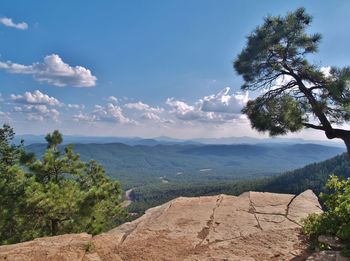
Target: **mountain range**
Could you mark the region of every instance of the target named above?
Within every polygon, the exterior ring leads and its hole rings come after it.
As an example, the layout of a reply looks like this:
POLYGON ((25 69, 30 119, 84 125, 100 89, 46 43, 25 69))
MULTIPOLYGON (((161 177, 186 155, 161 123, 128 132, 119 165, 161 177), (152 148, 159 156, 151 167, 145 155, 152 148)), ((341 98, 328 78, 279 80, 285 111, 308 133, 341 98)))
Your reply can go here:
MULTIPOLYGON (((316 140, 308 140, 300 138, 282 138, 278 137, 268 138, 257 138, 245 136, 239 137, 206 138, 183 139, 179 139, 165 136, 161 136, 152 138, 130 137, 96 136, 64 135, 64 144, 79 143, 85 144, 90 143, 98 143, 102 144, 109 143, 123 143, 129 145, 144 145, 153 146, 163 144, 167 145, 178 144, 206 144, 219 145, 242 144, 253 144, 276 143, 280 143, 301 144, 310 143, 329 146, 344 147, 343 143, 340 141, 316 140)), ((37 143, 45 143, 45 135, 16 135, 16 141, 24 140, 26 145, 37 143)))

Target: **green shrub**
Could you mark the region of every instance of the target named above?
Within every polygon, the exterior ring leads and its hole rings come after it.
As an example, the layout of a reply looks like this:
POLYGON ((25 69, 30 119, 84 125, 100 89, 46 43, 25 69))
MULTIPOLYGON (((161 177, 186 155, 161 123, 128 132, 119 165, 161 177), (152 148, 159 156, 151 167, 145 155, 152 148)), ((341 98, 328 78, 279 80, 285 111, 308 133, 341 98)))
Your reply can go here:
POLYGON ((331 175, 326 185, 326 189, 330 192, 326 193, 321 193, 320 197, 323 201, 325 206, 325 211, 321 214, 310 214, 303 222, 303 231, 313 240, 317 240, 319 235, 335 236, 349 245, 350 241, 350 178, 346 179, 339 179, 336 175, 331 175))

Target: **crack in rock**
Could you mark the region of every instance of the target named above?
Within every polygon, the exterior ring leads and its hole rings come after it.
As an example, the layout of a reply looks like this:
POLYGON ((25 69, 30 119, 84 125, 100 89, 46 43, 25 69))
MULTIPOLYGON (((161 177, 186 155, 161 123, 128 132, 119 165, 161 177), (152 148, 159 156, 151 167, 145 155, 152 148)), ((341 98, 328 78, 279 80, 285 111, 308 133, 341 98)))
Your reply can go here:
POLYGON ((289 218, 289 212, 290 206, 294 200, 298 197, 298 195, 294 195, 294 196, 287 205, 286 213, 285 215, 286 219, 287 219, 292 222, 301 227, 302 225, 297 222, 296 221, 289 218))
MULTIPOLYGON (((298 195, 294 195, 291 199, 287 205, 285 214, 277 213, 260 212, 256 211, 255 206, 250 197, 250 195, 249 194, 250 206, 251 208, 249 212, 254 215, 255 218, 258 224, 257 227, 263 230, 261 226, 258 218, 256 215, 256 214, 267 215, 273 215, 282 216, 286 218, 289 221, 301 227, 302 225, 300 224, 296 221, 288 217, 289 213, 290 206, 295 199, 298 195)), ((275 204, 275 206, 280 205, 284 205, 282 204, 275 204)), ((265 221, 268 222, 274 222, 272 221, 265 221)), ((283 221, 281 222, 276 222, 278 223, 282 223, 283 221)))
POLYGON ((287 217, 289 213, 289 210, 290 206, 295 199, 298 195, 294 195, 293 197, 287 205, 286 214, 287 217))
POLYGON ((205 240, 209 234, 210 230, 213 228, 215 217, 215 212, 220 206, 222 202, 223 198, 223 196, 221 195, 219 195, 216 201, 216 203, 212 211, 212 213, 205 227, 204 226, 200 232, 199 231, 197 237, 202 240, 199 244, 196 245, 196 247, 200 246, 205 240))
POLYGON ((263 229, 260 224, 258 217, 256 216, 256 212, 257 213, 253 203, 251 199, 250 194, 249 195, 250 206, 249 213, 253 214, 255 218, 257 223, 256 227, 263 231, 263 229))

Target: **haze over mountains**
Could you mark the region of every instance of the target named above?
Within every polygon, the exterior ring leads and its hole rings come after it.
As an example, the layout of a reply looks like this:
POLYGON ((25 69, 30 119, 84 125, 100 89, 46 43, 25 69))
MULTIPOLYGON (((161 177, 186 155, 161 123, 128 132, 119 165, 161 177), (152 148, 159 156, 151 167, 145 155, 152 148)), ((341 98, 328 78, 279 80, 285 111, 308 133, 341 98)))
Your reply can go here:
MULTIPOLYGON (((129 145, 147 145, 152 146, 162 144, 223 144, 227 145, 232 144, 251 144, 274 143, 297 143, 299 144, 310 143, 331 146, 344 147, 343 142, 339 141, 315 140, 308 140, 300 138, 282 138, 278 137, 270 138, 255 138, 246 136, 236 137, 207 138, 181 139, 174 138, 165 136, 161 136, 152 138, 130 137, 94 136, 65 135, 64 135, 64 144, 77 143, 87 144, 88 143, 123 143, 129 145)), ((23 139, 26 145, 37 143, 45 143, 45 135, 17 135, 16 140, 17 142, 23 139)))

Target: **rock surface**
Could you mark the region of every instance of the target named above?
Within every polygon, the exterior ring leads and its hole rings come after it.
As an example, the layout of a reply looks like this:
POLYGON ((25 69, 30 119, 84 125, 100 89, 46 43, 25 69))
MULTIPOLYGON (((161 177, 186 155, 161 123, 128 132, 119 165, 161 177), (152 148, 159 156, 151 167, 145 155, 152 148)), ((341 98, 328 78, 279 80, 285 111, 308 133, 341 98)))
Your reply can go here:
POLYGON ((52 237, 45 237, 36 239, 28 242, 11 245, 0 246, 0 260, 14 260, 18 261, 22 260, 31 261, 42 261, 46 260, 55 261, 59 261, 82 260, 89 246, 92 239, 91 235, 84 233, 80 234, 70 234, 52 237))
POLYGON ((247 192, 237 197, 224 195, 190 198, 180 197, 162 205, 148 210, 143 216, 132 222, 126 223, 106 233, 93 237, 86 234, 76 234, 47 238, 42 238, 29 242, 0 247, 0 260, 81 260, 88 261, 111 260, 233 260, 305 260, 308 255, 307 251, 308 245, 300 232, 300 221, 311 213, 318 213, 322 211, 317 198, 312 191, 308 190, 297 196, 293 195, 255 192, 247 192))

